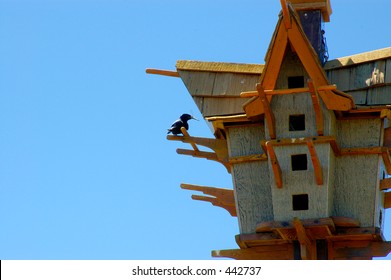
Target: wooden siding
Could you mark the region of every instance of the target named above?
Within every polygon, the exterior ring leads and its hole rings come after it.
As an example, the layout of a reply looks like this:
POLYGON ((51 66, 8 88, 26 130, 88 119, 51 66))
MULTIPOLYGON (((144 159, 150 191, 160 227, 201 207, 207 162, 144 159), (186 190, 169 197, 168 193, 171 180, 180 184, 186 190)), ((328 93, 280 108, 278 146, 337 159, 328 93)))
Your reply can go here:
POLYGON ((333 215, 350 217, 358 220, 362 227, 372 227, 378 225, 378 218, 374 218, 374 215, 377 211, 378 205, 376 205, 378 192, 376 188, 378 177, 378 165, 381 158, 379 155, 353 155, 351 156, 344 156, 336 158, 335 179, 334 206, 333 215))
POLYGON ((343 91, 351 95, 357 105, 380 105, 391 104, 391 48, 384 49, 375 51, 338 59, 328 62, 325 66, 326 73, 330 82, 336 84, 339 90, 343 91))
POLYGON ((247 91, 254 90, 256 84, 259 80, 261 74, 232 73, 193 71, 188 71, 178 70, 179 73, 184 83, 194 100, 199 109, 204 117, 228 115, 233 114, 244 114, 243 105, 248 99, 239 97, 242 91, 247 91))
POLYGON ((340 148, 352 148, 375 147, 380 146, 382 133, 381 134, 382 124, 382 119, 358 119, 356 120, 343 120, 337 122, 337 142, 340 148))
MULTIPOLYGON (((263 221, 269 221, 274 219, 273 214, 269 174, 269 170, 267 161, 256 161, 233 164, 232 172, 237 209, 240 233, 251 233, 255 232, 256 225, 263 221)), ((253 155, 264 153, 259 142, 265 138, 264 129, 262 125, 250 125, 248 126, 235 126, 227 128, 228 136, 228 142, 229 156, 232 157, 253 155)))

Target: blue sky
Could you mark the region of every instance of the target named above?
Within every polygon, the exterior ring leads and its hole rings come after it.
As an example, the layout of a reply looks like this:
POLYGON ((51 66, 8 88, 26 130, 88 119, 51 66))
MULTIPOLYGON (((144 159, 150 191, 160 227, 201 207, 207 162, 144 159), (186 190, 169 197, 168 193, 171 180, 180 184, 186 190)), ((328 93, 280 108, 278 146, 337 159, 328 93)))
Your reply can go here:
MULTIPOLYGON (((207 203, 191 201, 191 192, 179 189, 181 182, 232 189, 232 182, 224 167, 214 162, 178 155, 174 151, 185 144, 166 140, 166 128, 184 112, 202 117, 180 79, 145 74, 145 68, 175 69, 176 60, 193 60, 250 63, 262 63, 278 18, 280 0, 187 0, 0 0, 0 208, 1 214, 0 237, 0 259, 210 259, 210 250, 237 248, 234 237, 239 231, 236 219, 223 210, 207 203)), ((377 5, 371 5, 366 1, 334 1, 331 22, 325 26, 330 59, 391 46, 391 37, 387 33, 391 2, 387 0, 377 1, 377 5)), ((190 134, 202 137, 214 137, 205 123, 192 121, 190 125, 190 134)), ((386 214, 386 239, 391 240, 391 220, 389 210, 386 214)))

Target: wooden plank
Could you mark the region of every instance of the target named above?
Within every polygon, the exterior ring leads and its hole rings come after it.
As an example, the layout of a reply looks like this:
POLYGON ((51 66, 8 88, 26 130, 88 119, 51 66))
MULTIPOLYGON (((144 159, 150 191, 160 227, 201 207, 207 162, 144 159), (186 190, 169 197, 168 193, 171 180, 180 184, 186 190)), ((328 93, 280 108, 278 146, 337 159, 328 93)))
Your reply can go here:
POLYGON ((388 58, 386 61, 385 78, 385 83, 387 84, 391 83, 391 58, 388 58))
POLYGON ((307 144, 311 158, 312 163, 314 168, 315 180, 318 186, 319 185, 323 185, 323 176, 321 164, 318 156, 317 155, 316 150, 314 146, 314 144, 312 140, 308 139, 307 142, 307 144))
POLYGON ((307 82, 309 89, 310 94, 311 92, 311 97, 315 113, 315 117, 317 130, 318 135, 323 135, 324 133, 323 116, 321 107, 317 90, 312 80, 308 80, 307 82))
POLYGON ((272 142, 271 141, 267 141, 265 144, 268 154, 272 168, 272 169, 274 176, 275 181, 277 188, 282 188, 283 181, 282 180, 282 173, 278 160, 274 151, 272 142))
POLYGON ((231 164, 235 164, 247 162, 258 161, 267 161, 268 159, 267 155, 265 154, 255 154, 257 155, 253 155, 234 157, 230 157, 229 159, 229 163, 231 164))
POLYGON ((288 8, 288 5, 286 0, 280 0, 280 1, 282 8, 282 12, 284 24, 286 29, 288 29, 292 28, 292 25, 290 15, 288 8))
POLYGON ((386 192, 384 195, 384 208, 386 209, 391 208, 391 192, 386 192))
POLYGON ((358 227, 360 226, 360 222, 358 220, 348 217, 339 217, 333 216, 331 218, 336 227, 350 227, 348 228, 354 227, 358 227))
POLYGON ((167 70, 155 69, 151 68, 147 68, 146 71, 147 74, 154 74, 166 76, 175 77, 180 77, 178 72, 177 71, 167 70))
POLYGON ((288 243, 281 245, 270 245, 260 246, 244 249, 219 250, 212 251, 212 257, 219 257, 232 258, 238 260, 294 260, 293 248, 293 244, 288 243))
POLYGON ((327 62, 326 63, 324 67, 327 70, 355 65, 357 64, 364 63, 376 60, 385 59, 387 59, 391 57, 391 47, 387 47, 389 48, 380 49, 353 55, 348 56, 331 60, 327 62))
POLYGON ((391 242, 378 242, 367 241, 363 241, 333 242, 329 248, 329 254, 331 249, 333 259, 371 259, 374 257, 385 257, 390 253, 391 249, 391 242))
POLYGON ((277 26, 273 35, 272 40, 265 58, 266 64, 263 73, 261 77, 261 84, 264 89, 274 89, 276 84, 277 79, 284 56, 285 52, 287 48, 288 38, 287 33, 283 24, 282 23, 282 19, 280 18, 277 24, 277 26))
POLYGON ((382 180, 380 180, 380 186, 379 184, 380 190, 384 191, 385 190, 391 189, 391 178, 386 178, 382 180))
MULTIPOLYGON (((305 92, 310 92, 310 88, 309 87, 306 87, 302 88, 296 88, 284 89, 264 90, 265 94, 268 95, 276 95, 293 94, 305 92)), ((246 91, 240 93, 240 97, 241 97, 245 98, 259 96, 258 91, 246 91)), ((317 89, 321 90, 333 90, 337 88, 336 85, 325 85, 327 86, 322 86, 317 89)))
POLYGON ((267 123, 268 127, 269 135, 271 139, 275 139, 276 138, 275 125, 275 118, 270 106, 269 101, 266 97, 266 96, 262 87, 260 84, 257 84, 257 89, 259 96, 260 99, 263 105, 264 113, 265 111, 265 116, 267 123))
POLYGON ((244 234, 240 234, 235 236, 236 243, 238 244, 240 248, 245 249, 243 248, 248 248, 260 246, 265 245, 271 245, 286 244, 286 240, 281 239, 278 234, 277 234, 273 232, 268 232, 266 233, 244 234))
POLYGON ((301 258, 301 259, 306 260, 311 260, 316 259, 317 254, 316 253, 316 244, 312 238, 313 237, 309 236, 301 222, 298 218, 294 218, 293 222, 297 235, 300 244, 301 258))
POLYGON ((388 149, 387 148, 383 148, 382 150, 382 154, 381 154, 383 159, 383 163, 384 163, 387 174, 391 175, 391 164, 390 153, 388 149))
POLYGON ((178 60, 175 67, 179 70, 183 70, 197 72, 206 72, 229 73, 237 73, 250 74, 261 75, 264 69, 264 65, 258 64, 231 63, 221 62, 206 62, 202 61, 182 60, 178 60))
MULTIPOLYGON (((189 139, 192 139, 191 138, 185 127, 181 127, 181 131, 182 133, 185 137, 189 137, 189 139)), ((189 142, 192 147, 194 150, 195 151, 199 151, 199 150, 197 146, 194 142, 190 140, 190 141, 189 142)))

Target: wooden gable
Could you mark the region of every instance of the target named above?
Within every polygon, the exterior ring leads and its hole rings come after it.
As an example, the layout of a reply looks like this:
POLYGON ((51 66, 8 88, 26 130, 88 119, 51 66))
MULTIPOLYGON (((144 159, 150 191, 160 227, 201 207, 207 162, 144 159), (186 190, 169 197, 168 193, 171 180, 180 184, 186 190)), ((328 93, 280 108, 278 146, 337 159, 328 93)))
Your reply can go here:
MULTIPOLYGON (((300 92, 309 92, 308 88, 297 89, 289 91, 277 91, 276 85, 283 61, 289 51, 296 53, 314 86, 316 95, 320 97, 329 110, 348 111, 354 107, 354 102, 351 96, 340 91, 328 81, 326 74, 321 64, 315 51, 308 40, 303 30, 299 19, 292 6, 288 5, 281 14, 274 34, 266 56, 266 63, 260 79, 260 87, 265 92, 265 96, 269 103, 274 95, 279 94, 288 94, 300 92)), ((252 96, 254 97, 244 104, 244 110, 248 118, 252 119, 257 118, 265 113, 265 103, 257 90, 252 92, 246 92, 241 96, 248 97, 252 96)))

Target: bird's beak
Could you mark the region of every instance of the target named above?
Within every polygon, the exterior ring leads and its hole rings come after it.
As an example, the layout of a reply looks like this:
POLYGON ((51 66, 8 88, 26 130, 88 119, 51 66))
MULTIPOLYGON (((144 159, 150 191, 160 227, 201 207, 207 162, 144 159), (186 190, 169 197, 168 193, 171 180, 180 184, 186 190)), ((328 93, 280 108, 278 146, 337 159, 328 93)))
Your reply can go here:
POLYGON ((192 116, 191 118, 195 120, 199 121, 199 120, 192 116))

